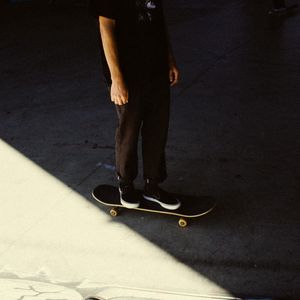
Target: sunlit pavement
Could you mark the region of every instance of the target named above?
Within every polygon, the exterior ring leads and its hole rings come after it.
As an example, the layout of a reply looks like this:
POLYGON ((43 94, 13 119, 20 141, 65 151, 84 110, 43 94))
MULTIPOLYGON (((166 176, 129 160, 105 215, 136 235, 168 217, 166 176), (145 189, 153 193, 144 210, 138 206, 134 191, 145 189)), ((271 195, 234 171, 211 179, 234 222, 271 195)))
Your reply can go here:
MULTIPOLYGON (((65 281, 78 283, 75 288, 85 289, 97 288, 114 283, 124 286, 136 286, 154 289, 169 289, 175 291, 197 291, 197 286, 201 287, 201 291, 206 291, 213 294, 229 294, 221 288, 195 272, 190 268, 179 262, 170 255, 136 233, 125 225, 111 220, 108 216, 76 192, 66 186, 4 143, 0 142, 2 175, 1 179, 3 194, 1 192, 1 211, 5 213, 1 219, 1 272, 16 274, 21 278, 34 278, 48 281, 55 280, 61 282, 65 281)), ((17 285, 21 281, 13 281, 7 280, 0 283, 11 288, 4 292, 3 298, 10 295, 16 283, 18 296, 22 294, 22 286, 35 286, 34 283, 21 282, 21 286, 17 285)), ((36 283, 37 287, 34 291, 47 291, 47 295, 42 294, 38 297, 48 297, 58 288, 36 283)), ((62 294, 70 295, 68 299, 74 299, 76 293, 63 289, 62 294)), ((43 299, 64 299, 57 296, 53 298, 40 298, 43 299)))
POLYGON ((182 82, 174 91, 168 148, 169 176, 164 188, 178 192, 206 194, 216 197, 219 203, 216 212, 194 222, 186 229, 178 228, 176 219, 127 211, 116 219, 112 219, 105 208, 95 204, 90 195, 92 188, 100 183, 114 183, 113 162, 113 142, 115 114, 100 78, 100 66, 95 29, 80 1, 68 7, 64 5, 50 6, 31 4, 1 8, 0 55, 1 76, 0 93, 0 299, 79 300, 89 295, 97 295, 107 299, 178 299, 247 298, 259 296, 298 299, 300 295, 299 254, 299 112, 300 38, 299 15, 285 19, 269 19, 267 13, 269 5, 240 0, 220 1, 167 0, 168 21, 175 52, 182 71, 182 82))

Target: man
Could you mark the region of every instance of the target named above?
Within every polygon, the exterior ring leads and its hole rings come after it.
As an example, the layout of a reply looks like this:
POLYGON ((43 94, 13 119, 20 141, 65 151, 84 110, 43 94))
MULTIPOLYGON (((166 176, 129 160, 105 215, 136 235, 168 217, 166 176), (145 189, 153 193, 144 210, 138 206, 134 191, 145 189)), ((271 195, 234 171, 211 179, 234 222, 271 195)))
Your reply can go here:
POLYGON ((273 6, 269 13, 272 14, 277 14, 277 15, 281 14, 285 14, 286 12, 286 5, 285 0, 273 0, 273 6))
POLYGON ((137 147, 139 135, 141 130, 142 140, 143 166, 145 183, 143 197, 147 200, 156 202, 166 209, 175 210, 180 206, 180 202, 158 186, 167 178, 165 156, 165 147, 167 139, 169 121, 170 87, 178 83, 179 73, 169 42, 163 12, 163 0, 90 0, 90 12, 99 20, 101 41, 101 48, 104 76, 110 92, 111 100, 115 105, 119 122, 116 131, 116 171, 119 183, 120 200, 123 205, 129 208, 135 208, 139 206, 139 201, 134 188, 134 180, 137 176, 138 170, 138 164, 137 147))
POLYGON ((299 7, 299 5, 297 4, 289 5, 291 6, 286 5, 286 0, 273 0, 273 6, 271 10, 269 12, 270 15, 273 15, 281 17, 282 16, 286 16, 290 14, 293 14, 299 7))

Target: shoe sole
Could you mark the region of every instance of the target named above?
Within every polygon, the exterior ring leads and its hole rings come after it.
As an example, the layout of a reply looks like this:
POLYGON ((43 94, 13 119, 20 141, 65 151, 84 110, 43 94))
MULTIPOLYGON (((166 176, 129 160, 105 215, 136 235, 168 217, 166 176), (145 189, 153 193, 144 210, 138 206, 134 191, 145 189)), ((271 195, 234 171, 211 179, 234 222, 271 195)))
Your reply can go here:
POLYGON ((120 197, 120 201, 122 205, 126 208, 130 209, 134 209, 139 207, 140 203, 131 203, 127 202, 122 198, 120 189, 119 188, 120 197))
POLYGON ((143 198, 149 201, 151 201, 157 203, 162 207, 169 210, 177 210, 180 206, 181 205, 180 201, 176 200, 178 201, 178 204, 176 205, 172 205, 163 203, 156 199, 151 197, 149 197, 145 195, 143 195, 143 198))
POLYGON ((126 208, 130 209, 134 209, 139 207, 139 203, 135 204, 137 203, 129 203, 125 201, 121 198, 120 197, 120 201, 123 207, 124 206, 126 208))

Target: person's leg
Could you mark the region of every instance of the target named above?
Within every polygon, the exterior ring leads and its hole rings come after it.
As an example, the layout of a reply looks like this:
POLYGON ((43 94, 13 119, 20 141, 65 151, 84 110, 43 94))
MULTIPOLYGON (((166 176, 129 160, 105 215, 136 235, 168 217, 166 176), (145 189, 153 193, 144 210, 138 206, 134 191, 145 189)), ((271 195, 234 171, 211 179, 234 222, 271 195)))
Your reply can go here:
POLYGON ((276 9, 281 9, 286 7, 285 2, 285 0, 273 0, 273 8, 276 9))
POLYGON ((121 204, 128 208, 137 208, 139 205, 139 198, 134 186, 133 182, 137 175, 138 171, 138 162, 137 147, 141 123, 142 122, 141 99, 141 89, 139 85, 129 85, 129 100, 127 104, 121 106, 115 105, 118 118, 118 123, 115 135, 115 156, 116 170, 119 186, 120 200, 121 204))
POLYGON ((142 129, 142 147, 143 157, 144 179, 150 179, 155 182, 160 183, 165 180, 167 176, 165 154, 165 149, 168 135, 170 102, 170 86, 162 81, 154 80, 149 84, 147 86, 147 94, 144 100, 144 115, 142 129))
POLYGON ((142 121, 141 102, 140 103, 141 91, 139 86, 129 87, 129 100, 127 104, 120 106, 116 104, 116 108, 118 119, 118 123, 115 135, 115 152, 116 172, 120 183, 124 185, 132 183, 136 177, 138 172, 138 162, 137 147, 139 134, 142 121))
POLYGON ((147 95, 144 99, 144 114, 142 130, 142 139, 143 161, 145 185, 143 195, 144 199, 160 204, 165 209, 175 210, 179 208, 180 202, 170 194, 162 190, 162 189, 157 185, 165 180, 167 176, 165 154, 165 149, 168 135, 170 103, 170 90, 168 82, 153 80, 147 87, 147 95))
POLYGON ((271 10, 269 12, 270 15, 281 16, 285 16, 287 12, 286 1, 284 0, 273 0, 273 6, 271 10))
POLYGON ((273 0, 273 6, 269 13, 271 15, 282 17, 282 16, 284 17, 292 15, 298 11, 299 5, 297 4, 287 5, 285 0, 273 0))

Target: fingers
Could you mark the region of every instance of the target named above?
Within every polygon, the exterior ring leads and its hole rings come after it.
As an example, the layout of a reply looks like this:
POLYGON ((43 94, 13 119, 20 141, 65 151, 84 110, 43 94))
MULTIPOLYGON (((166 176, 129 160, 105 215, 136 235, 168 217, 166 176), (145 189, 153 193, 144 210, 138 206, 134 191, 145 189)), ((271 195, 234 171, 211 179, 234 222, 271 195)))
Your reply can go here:
POLYGON ((117 97, 113 102, 117 105, 124 105, 128 103, 128 99, 127 99, 123 97, 117 97))
POLYGON ((175 69, 171 69, 169 75, 170 83, 171 87, 175 85, 179 82, 179 73, 178 69, 174 68, 175 69))
POLYGON ((111 101, 117 105, 124 105, 128 103, 129 93, 126 85, 124 81, 122 80, 116 80, 112 82, 111 91, 111 101))
POLYGON ((112 93, 111 96, 111 101, 115 103, 117 105, 124 105, 128 103, 128 92, 123 92, 125 93, 112 93))
POLYGON ((117 105, 124 105, 128 103, 128 99, 127 101, 126 98, 118 97, 113 97, 111 101, 115 103, 117 105))

